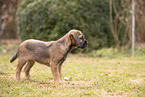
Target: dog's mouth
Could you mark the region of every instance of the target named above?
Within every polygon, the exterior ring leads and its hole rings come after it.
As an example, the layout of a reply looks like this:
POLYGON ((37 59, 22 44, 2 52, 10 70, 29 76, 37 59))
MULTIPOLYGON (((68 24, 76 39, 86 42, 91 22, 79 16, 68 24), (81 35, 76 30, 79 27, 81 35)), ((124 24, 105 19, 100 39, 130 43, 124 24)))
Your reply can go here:
POLYGON ((88 41, 84 41, 83 43, 78 45, 78 49, 79 48, 83 49, 84 48, 88 45, 88 41))

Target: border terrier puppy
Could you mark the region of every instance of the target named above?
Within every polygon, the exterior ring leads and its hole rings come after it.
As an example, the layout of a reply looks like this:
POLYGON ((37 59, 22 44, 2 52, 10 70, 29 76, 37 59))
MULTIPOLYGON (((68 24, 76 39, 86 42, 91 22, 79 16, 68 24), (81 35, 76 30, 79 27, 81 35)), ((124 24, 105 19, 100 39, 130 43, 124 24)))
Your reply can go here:
POLYGON ((62 64, 65 60, 68 54, 72 49, 77 48, 84 48, 88 45, 88 41, 84 38, 84 36, 82 32, 78 30, 70 30, 68 33, 61 38, 59 40, 55 41, 46 42, 32 39, 26 40, 20 44, 18 48, 18 52, 11 58, 10 62, 13 62, 17 57, 18 59, 18 64, 16 70, 16 78, 19 82, 20 78, 20 74, 22 67, 26 64, 27 64, 24 70, 25 70, 25 72, 26 78, 30 78, 30 70, 33 66, 35 62, 35 61, 42 64, 46 65, 50 67, 53 75, 54 82, 57 83, 62 83, 62 71, 61 73, 62 64))

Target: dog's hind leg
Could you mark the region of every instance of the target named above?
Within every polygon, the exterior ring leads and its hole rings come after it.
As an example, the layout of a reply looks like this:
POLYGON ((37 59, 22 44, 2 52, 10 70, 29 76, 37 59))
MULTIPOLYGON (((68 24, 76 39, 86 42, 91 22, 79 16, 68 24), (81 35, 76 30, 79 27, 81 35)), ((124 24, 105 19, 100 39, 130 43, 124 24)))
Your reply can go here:
POLYGON ((25 64, 27 62, 25 60, 21 59, 22 60, 18 60, 18 64, 16 70, 16 77, 17 81, 20 81, 20 76, 21 70, 25 64))
POLYGON ((31 60, 29 61, 28 62, 24 70, 25 70, 25 74, 27 79, 30 79, 30 70, 33 66, 35 62, 36 61, 31 60))

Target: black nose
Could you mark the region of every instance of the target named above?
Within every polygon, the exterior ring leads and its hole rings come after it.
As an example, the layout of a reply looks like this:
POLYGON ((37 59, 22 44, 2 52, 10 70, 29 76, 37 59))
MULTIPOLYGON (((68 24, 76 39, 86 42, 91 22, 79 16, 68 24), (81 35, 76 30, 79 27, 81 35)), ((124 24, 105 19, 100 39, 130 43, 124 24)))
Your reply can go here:
POLYGON ((88 41, 85 41, 85 44, 88 44, 88 41))
POLYGON ((88 45, 88 41, 86 40, 85 39, 84 45, 88 46, 86 45, 88 45))

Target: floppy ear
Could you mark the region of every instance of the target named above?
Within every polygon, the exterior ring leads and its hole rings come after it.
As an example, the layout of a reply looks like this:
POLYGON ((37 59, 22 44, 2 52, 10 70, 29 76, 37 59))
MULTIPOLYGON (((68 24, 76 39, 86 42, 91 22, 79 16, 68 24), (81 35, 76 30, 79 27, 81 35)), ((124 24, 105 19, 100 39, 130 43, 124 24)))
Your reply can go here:
POLYGON ((78 42, 78 35, 74 32, 72 30, 69 34, 69 36, 71 40, 71 42, 73 46, 77 46, 78 42))
POLYGON ((70 33, 69 37, 70 37, 71 40, 76 40, 74 41, 78 42, 79 38, 77 33, 70 33))

